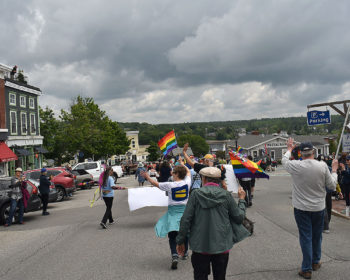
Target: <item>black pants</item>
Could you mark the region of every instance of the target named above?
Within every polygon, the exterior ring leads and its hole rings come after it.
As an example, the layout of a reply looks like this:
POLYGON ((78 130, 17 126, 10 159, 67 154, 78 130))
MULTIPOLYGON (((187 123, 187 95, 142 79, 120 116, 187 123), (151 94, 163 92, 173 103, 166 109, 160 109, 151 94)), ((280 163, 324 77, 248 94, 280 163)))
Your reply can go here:
POLYGON ((43 205, 43 213, 46 212, 47 212, 47 207, 49 198, 49 194, 41 194, 41 197, 43 205))
POLYGON ((108 219, 110 223, 113 222, 112 212, 113 198, 114 197, 103 197, 104 201, 106 205, 106 210, 102 220, 102 223, 106 223, 108 219))
MULTIPOLYGON (((169 243, 170 248, 172 256, 178 256, 178 254, 176 248, 177 243, 176 242, 176 238, 178 234, 178 231, 173 231, 168 233, 169 243)), ((186 237, 185 244, 185 253, 187 253, 188 249, 188 240, 186 237)))
POLYGON ((192 265, 194 269, 194 280, 208 280, 208 276, 210 273, 210 263, 212 264, 213 276, 213 280, 225 280, 226 274, 226 270, 229 258, 229 254, 224 254, 206 255, 194 252, 193 251, 191 258, 192 265))
POLYGON ((332 193, 328 192, 327 191, 326 200, 325 198, 326 205, 324 219, 324 230, 329 230, 329 224, 331 219, 332 207, 332 193))
POLYGON ((239 180, 239 182, 242 187, 246 193, 246 195, 245 199, 247 203, 247 206, 250 206, 251 200, 251 181, 252 180, 248 181, 239 180))
POLYGON ((344 184, 343 186, 343 190, 344 198, 346 202, 346 206, 350 206, 350 185, 344 184))

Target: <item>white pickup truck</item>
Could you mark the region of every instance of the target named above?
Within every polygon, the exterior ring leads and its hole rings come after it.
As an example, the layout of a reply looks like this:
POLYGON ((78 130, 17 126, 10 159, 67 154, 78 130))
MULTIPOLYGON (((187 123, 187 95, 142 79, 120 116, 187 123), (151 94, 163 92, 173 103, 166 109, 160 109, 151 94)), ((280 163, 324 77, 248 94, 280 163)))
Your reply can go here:
MULTIPOLYGON (((86 171, 92 175, 93 177, 94 182, 98 183, 100 175, 103 171, 104 169, 100 161, 96 161, 94 162, 85 162, 76 164, 72 169, 73 170, 77 170, 82 169, 86 171)), ((123 167, 115 165, 117 166, 112 166, 112 167, 114 174, 115 180, 116 180, 124 175, 123 174, 122 168, 123 167)))

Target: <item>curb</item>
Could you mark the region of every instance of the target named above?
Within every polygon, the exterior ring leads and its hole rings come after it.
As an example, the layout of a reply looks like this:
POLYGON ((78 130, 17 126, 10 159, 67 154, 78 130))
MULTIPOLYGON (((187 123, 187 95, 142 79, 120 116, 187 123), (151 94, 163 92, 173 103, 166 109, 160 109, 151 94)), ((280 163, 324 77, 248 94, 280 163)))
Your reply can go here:
POLYGON ((350 217, 348 217, 343 214, 342 214, 339 212, 333 209, 332 210, 332 214, 339 217, 343 218, 347 220, 350 220, 350 217))

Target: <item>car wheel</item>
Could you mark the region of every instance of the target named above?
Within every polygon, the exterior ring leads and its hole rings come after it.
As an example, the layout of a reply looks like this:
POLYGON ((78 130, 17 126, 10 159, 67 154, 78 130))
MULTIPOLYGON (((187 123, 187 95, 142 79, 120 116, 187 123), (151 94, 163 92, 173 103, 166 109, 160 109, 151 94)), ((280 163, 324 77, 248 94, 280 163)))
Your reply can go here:
MULTIPOLYGON (((2 207, 0 213, 0 221, 2 224, 6 223, 7 220, 9 216, 10 210, 10 202, 6 202, 2 207)), ((17 207, 16 208, 14 217, 14 221, 12 222, 18 222, 19 218, 19 211, 17 207)))
POLYGON ((56 187, 57 193, 58 194, 57 201, 63 201, 65 197, 65 192, 64 188, 59 186, 60 187, 56 187))

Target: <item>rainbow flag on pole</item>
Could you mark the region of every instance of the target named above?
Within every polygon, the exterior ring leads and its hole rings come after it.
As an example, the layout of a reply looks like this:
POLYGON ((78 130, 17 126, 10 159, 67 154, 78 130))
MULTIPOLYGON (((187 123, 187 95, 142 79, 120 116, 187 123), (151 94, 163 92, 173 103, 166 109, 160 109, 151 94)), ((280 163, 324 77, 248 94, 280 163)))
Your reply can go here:
POLYGON ((237 149, 237 153, 241 153, 240 154, 243 152, 243 148, 239 145, 237 149))
POLYGON ((234 153, 230 151, 229 153, 234 172, 236 176, 238 179, 245 178, 265 178, 269 179, 269 175, 266 174, 258 164, 243 157, 239 154, 238 153, 234 153))
POLYGON ((159 141, 158 140, 158 145, 163 155, 165 156, 171 151, 175 148, 177 147, 176 136, 175 138, 175 133, 172 129, 172 131, 168 133, 159 141))

